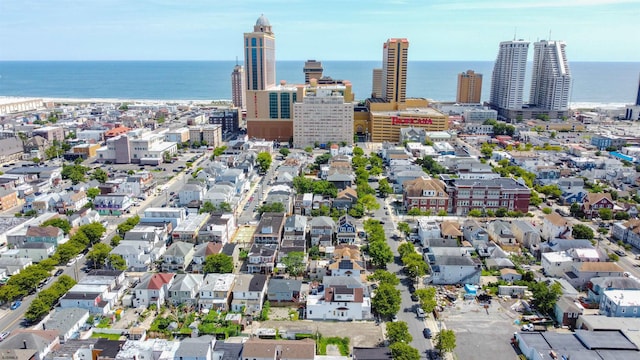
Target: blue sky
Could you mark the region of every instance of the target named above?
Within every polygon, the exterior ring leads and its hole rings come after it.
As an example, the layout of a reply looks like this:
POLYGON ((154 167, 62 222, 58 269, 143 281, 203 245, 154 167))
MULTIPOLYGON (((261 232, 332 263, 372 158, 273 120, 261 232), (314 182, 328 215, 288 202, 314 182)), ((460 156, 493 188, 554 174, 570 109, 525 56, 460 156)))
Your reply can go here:
POLYGON ((532 41, 549 38, 566 41, 569 61, 640 61, 640 19, 640 0, 331 0, 100 0, 0 0, 0 60, 233 60, 237 55, 242 61, 242 35, 252 30, 256 19, 263 13, 271 22, 276 38, 276 55, 278 60, 381 60, 383 43, 389 37, 406 37, 410 40, 409 60, 495 60, 499 42, 517 37, 532 41))

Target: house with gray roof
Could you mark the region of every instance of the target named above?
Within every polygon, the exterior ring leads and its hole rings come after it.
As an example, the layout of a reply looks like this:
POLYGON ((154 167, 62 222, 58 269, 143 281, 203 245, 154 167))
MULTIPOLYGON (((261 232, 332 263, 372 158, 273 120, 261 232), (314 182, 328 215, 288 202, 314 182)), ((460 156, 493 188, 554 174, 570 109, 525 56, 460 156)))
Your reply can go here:
POLYGON ((22 141, 19 137, 10 137, 6 138, 0 139, 0 163, 6 163, 14 161, 21 160, 24 149, 22 141))
POLYGON ((233 343, 221 341, 216 341, 214 347, 213 359, 220 360, 238 360, 242 353, 243 348, 243 344, 237 343, 233 343))
POLYGON ((508 221, 495 220, 490 223, 487 228, 487 231, 492 239, 501 246, 505 246, 510 248, 518 246, 516 238, 511 229, 511 225, 508 221))
POLYGON ((177 274, 168 292, 169 297, 168 299, 173 305, 187 304, 192 306, 196 305, 200 287, 203 282, 204 275, 200 274, 177 274))
POLYGON ((173 360, 206 360, 213 359, 214 344, 216 343, 215 337, 206 335, 198 337, 181 339, 179 346, 174 355, 173 360))
POLYGON ((475 259, 469 256, 441 256, 435 258, 435 264, 431 265, 431 275, 428 279, 432 284, 441 285, 464 284, 478 284, 481 276, 482 265, 479 259, 475 259))
POLYGON ((85 325, 89 317, 89 312, 87 309, 75 308, 57 308, 51 315, 49 319, 43 324, 43 328, 45 329, 58 331, 60 342, 63 343, 70 339, 75 338, 81 327, 85 325))
POLYGON ((286 218, 284 228, 283 240, 306 240, 307 228, 307 219, 305 216, 297 215, 291 215, 286 218))
POLYGON ((233 298, 231 306, 231 311, 239 312, 244 308, 246 314, 256 314, 261 311, 267 292, 267 276, 262 274, 240 274, 236 276, 236 281, 233 290, 233 298))
POLYGON ((311 246, 322 246, 324 247, 333 245, 333 241, 337 228, 335 221, 331 217, 325 216, 319 216, 317 217, 313 217, 310 223, 310 228, 311 246))
POLYGON ((302 287, 302 283, 300 280, 288 279, 279 279, 271 278, 268 284, 267 299, 272 302, 296 302, 300 300, 301 289, 302 287))
POLYGON ((236 274, 226 274, 208 273, 205 277, 200 287, 198 305, 200 309, 218 309, 224 311, 229 310, 232 292, 236 279, 236 274))
POLYGON ((540 231, 529 223, 529 222, 521 220, 515 220, 511 222, 511 229, 513 234, 518 242, 528 249, 531 253, 536 254, 539 250, 539 245, 541 241, 540 231))
POLYGON ((180 241, 175 241, 162 256, 162 271, 168 272, 185 271, 187 267, 191 264, 195 251, 193 244, 180 241))
POLYGON ((247 260, 247 273, 260 273, 267 274, 272 272, 275 266, 277 253, 279 248, 279 244, 266 244, 254 243, 249 250, 247 260))
POLYGON ((14 331, 5 339, 0 344, 0 352, 4 359, 10 359, 25 360, 29 359, 38 360, 44 360, 47 355, 60 344, 59 336, 57 330, 38 330, 20 329, 14 331))
POLYGON ((478 248, 480 246, 487 245, 489 241, 489 235, 487 231, 475 220, 470 219, 464 222, 462 226, 463 237, 465 241, 471 243, 474 248, 478 248))

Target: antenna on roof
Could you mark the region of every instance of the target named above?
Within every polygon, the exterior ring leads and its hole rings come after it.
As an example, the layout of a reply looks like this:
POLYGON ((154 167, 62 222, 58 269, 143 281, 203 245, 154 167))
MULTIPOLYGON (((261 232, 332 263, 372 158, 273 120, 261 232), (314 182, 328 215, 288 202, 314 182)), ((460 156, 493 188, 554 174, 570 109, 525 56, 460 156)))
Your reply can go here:
POLYGON ((238 64, 238 58, 236 55, 236 67, 238 64))
POLYGON ((517 40, 516 39, 517 27, 514 27, 514 34, 513 41, 517 40))
POLYGON ((552 31, 550 28, 549 32, 549 36, 548 40, 551 41, 551 35, 552 31))

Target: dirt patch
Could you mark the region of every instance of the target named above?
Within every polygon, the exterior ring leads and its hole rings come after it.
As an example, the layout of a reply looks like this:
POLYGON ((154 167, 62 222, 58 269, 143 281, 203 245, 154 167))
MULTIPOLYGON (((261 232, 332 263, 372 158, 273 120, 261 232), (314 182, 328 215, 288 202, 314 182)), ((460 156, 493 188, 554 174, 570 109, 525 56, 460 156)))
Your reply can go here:
POLYGON ((324 321, 313 321, 307 320, 295 321, 281 320, 283 321, 273 320, 268 320, 263 322, 254 322, 252 327, 255 331, 259 328, 273 328, 278 329, 280 333, 289 330, 300 329, 302 328, 307 329, 315 333, 319 333, 324 337, 349 337, 351 347, 374 347, 379 345, 383 340, 383 331, 382 327, 378 326, 373 322, 362 321, 352 322, 324 321))

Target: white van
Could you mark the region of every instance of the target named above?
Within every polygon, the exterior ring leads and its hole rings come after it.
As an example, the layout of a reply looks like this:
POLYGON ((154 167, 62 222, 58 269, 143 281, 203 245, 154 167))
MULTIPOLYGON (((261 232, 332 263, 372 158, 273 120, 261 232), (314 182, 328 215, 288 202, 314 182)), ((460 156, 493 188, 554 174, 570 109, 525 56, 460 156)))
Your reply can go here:
POLYGON ((424 310, 420 307, 417 307, 416 310, 417 317, 420 319, 422 319, 426 317, 424 310))

